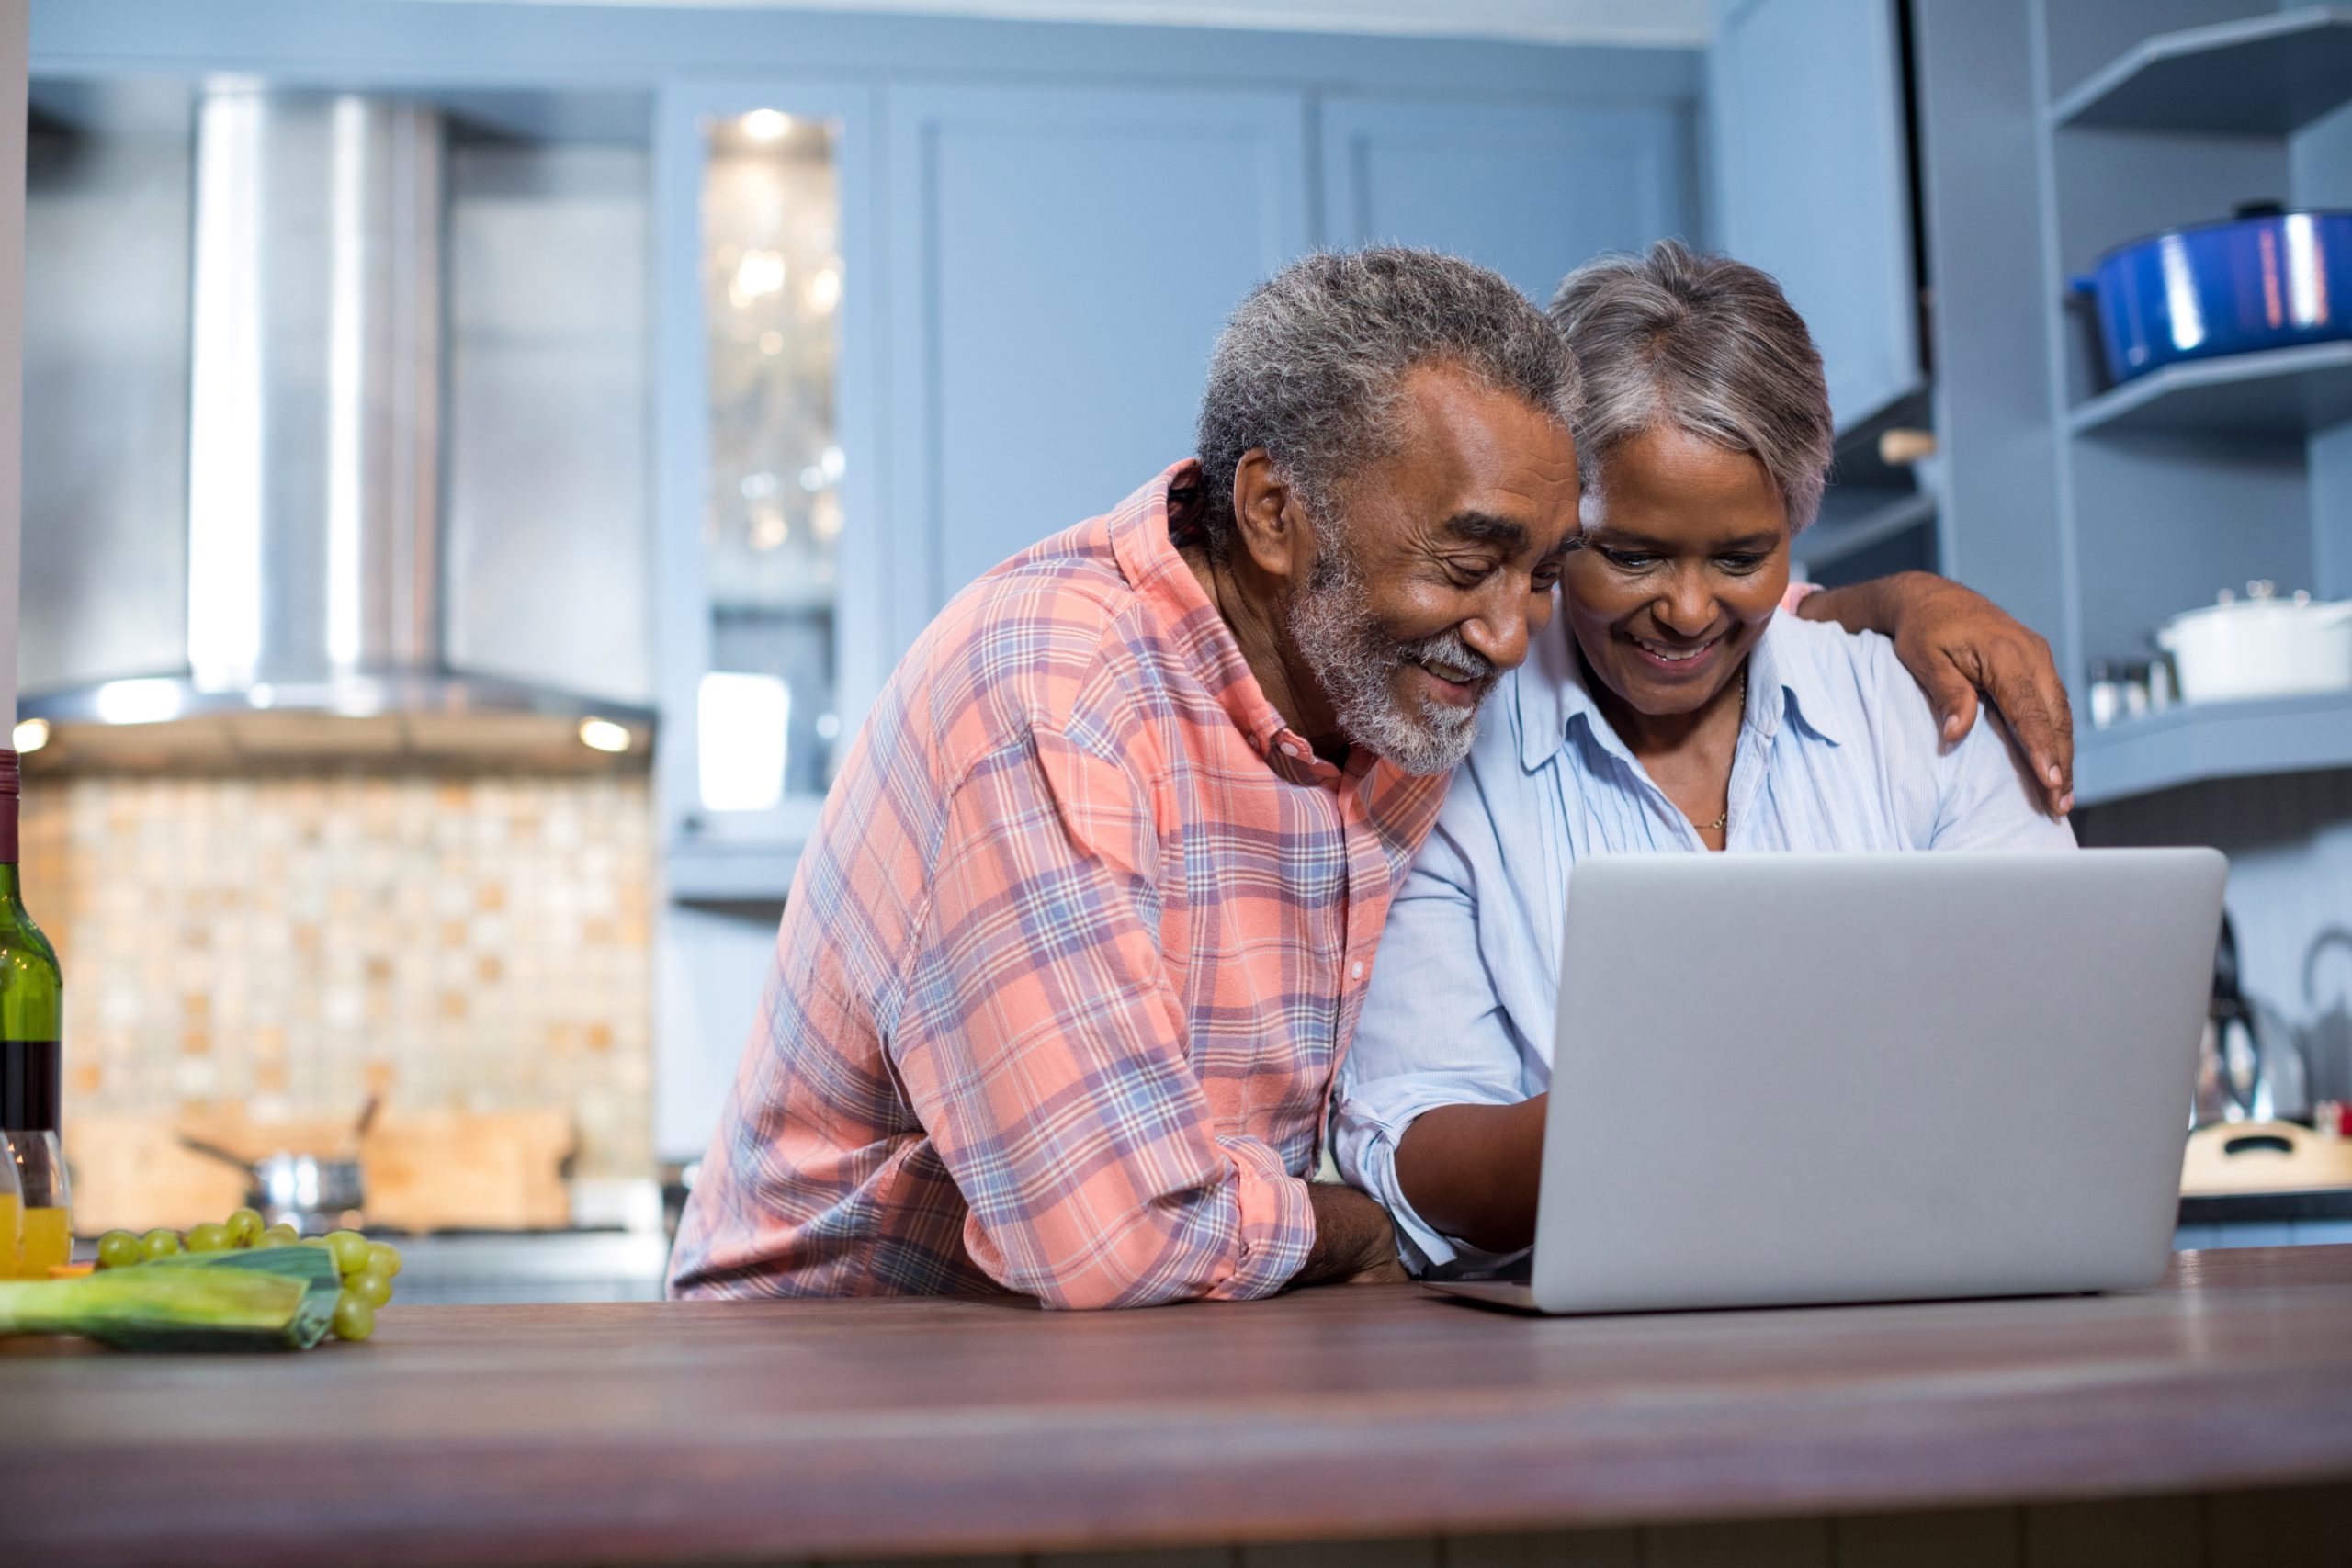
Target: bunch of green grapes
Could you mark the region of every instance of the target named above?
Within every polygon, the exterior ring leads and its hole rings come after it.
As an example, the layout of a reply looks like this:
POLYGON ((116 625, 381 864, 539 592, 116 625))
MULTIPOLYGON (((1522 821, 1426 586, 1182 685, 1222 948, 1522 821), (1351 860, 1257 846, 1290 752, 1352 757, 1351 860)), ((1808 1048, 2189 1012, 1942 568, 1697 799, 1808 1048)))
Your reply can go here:
POLYGON ((199 1224, 183 1234, 162 1227, 141 1235, 125 1230, 108 1231, 97 1245, 97 1267, 101 1269, 131 1266, 179 1255, 299 1245, 324 1247, 333 1254, 343 1285, 333 1317, 333 1331, 342 1339, 360 1341, 373 1335, 375 1311, 390 1303, 393 1293, 392 1280, 403 1266, 400 1252, 389 1243, 371 1241, 359 1232, 342 1229, 324 1236, 304 1239, 291 1224, 265 1224, 262 1215, 252 1208, 239 1208, 222 1223, 199 1224))

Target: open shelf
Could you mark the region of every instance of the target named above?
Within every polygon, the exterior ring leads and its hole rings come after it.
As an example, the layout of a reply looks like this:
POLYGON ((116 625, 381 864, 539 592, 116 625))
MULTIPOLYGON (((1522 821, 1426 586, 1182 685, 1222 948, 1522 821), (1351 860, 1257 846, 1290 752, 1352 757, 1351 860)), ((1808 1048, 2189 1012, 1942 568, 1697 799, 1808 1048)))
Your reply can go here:
POLYGON ((2139 377, 2074 408, 2067 416, 2068 428, 2077 434, 2169 431, 2233 434, 2301 435, 2352 418, 2352 341, 2336 341, 2175 364, 2139 377))
POLYGON ((2191 705, 2080 734, 2076 760, 2076 795, 2079 804, 2093 805, 2202 781, 2352 767, 2352 691, 2242 702, 2191 705))
POLYGON ((1860 512, 1840 516, 1825 513, 1819 521, 1796 536, 1791 547, 1792 558, 1815 571, 1899 535, 1933 523, 1938 511, 1936 496, 1930 491, 1902 492, 1881 503, 1860 512))
POLYGON ((2064 95, 2050 111, 2054 124, 2283 136, 2304 126, 2352 99, 2352 6, 2316 6, 2151 36, 2064 95))
POLYGON ((673 843, 663 863, 663 882, 668 897, 681 903, 748 903, 781 902, 788 893, 800 856, 797 846, 738 846, 673 843))

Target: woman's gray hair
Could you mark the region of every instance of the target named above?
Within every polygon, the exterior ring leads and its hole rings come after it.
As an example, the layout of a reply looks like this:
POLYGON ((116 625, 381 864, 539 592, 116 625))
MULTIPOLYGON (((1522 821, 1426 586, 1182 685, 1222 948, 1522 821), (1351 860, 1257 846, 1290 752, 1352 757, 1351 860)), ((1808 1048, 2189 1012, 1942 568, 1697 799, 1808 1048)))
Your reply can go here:
POLYGON ((1664 423, 1726 449, 1753 454, 1781 491, 1792 533, 1810 524, 1817 512, 1832 457, 1833 429, 1821 359, 1804 323, 1770 275, 1728 257, 1696 254, 1676 241, 1665 239, 1640 255, 1611 255, 1595 260, 1566 276, 1549 309, 1552 320, 1580 362, 1587 400, 1577 433, 1585 493, 1597 495, 1602 464, 1616 446, 1664 423))
POLYGON ((1424 362, 1457 367, 1488 388, 1510 391, 1573 429, 1581 388, 1576 360, 1541 311, 1500 276, 1470 263, 1422 250, 1384 247, 1305 256, 1259 286, 1239 305, 1215 344, 1198 423, 1196 446, 1207 503, 1202 524, 1213 552, 1223 554, 1233 532, 1234 473, 1246 452, 1261 447, 1319 521, 1337 519, 1336 486, 1364 463, 1396 449, 1392 421, 1405 373, 1424 362))

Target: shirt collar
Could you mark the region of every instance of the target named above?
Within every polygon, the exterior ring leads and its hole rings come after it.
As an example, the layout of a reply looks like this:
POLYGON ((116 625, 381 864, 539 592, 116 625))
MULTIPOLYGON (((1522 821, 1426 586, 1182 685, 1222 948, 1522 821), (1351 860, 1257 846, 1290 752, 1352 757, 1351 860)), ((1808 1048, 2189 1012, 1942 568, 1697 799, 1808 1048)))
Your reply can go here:
POLYGON ((1201 481, 1198 461, 1188 458, 1174 465, 1128 498, 1106 519, 1111 547, 1123 573, 1151 616, 1179 648, 1185 661, 1254 750, 1280 775, 1293 782, 1332 785, 1343 779, 1359 783, 1374 768, 1375 759, 1356 747, 1344 769, 1317 757, 1307 739, 1292 731, 1265 695, 1223 615, 1179 550, 1179 544, 1198 534, 1190 520, 1201 481))
MULTIPOLYGON (((1590 690, 1563 612, 1555 615, 1552 625, 1515 679, 1522 766, 1531 773, 1545 763, 1566 745, 1576 724, 1582 720, 1602 750, 1631 762, 1632 753, 1607 721, 1590 690)), ((1777 612, 1748 657, 1749 694, 1742 727, 1768 744, 1776 738, 1784 720, 1793 721, 1830 745, 1840 743, 1821 720, 1836 711, 1818 665, 1802 643, 1805 634, 1791 613, 1777 612)))

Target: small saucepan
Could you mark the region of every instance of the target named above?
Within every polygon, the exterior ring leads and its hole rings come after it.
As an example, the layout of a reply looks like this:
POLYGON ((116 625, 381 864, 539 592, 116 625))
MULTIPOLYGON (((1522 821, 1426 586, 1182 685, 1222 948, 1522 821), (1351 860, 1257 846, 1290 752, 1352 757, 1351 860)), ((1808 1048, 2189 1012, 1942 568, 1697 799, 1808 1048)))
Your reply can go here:
POLYGON ((355 1158, 335 1158, 280 1151, 251 1163, 226 1150, 182 1133, 178 1141, 187 1148, 241 1169, 248 1178, 247 1201, 271 1224, 289 1223, 304 1235, 321 1235, 337 1228, 357 1226, 364 1208, 364 1185, 360 1162, 355 1158))
POLYGON ((2280 596, 2269 581, 2250 582, 2243 598, 2224 589, 2216 603, 2175 615, 2154 631, 2154 641, 2174 658, 2183 701, 2189 703, 2244 700, 2352 689, 2352 601, 2317 604, 2304 592, 2280 596))

